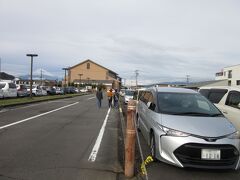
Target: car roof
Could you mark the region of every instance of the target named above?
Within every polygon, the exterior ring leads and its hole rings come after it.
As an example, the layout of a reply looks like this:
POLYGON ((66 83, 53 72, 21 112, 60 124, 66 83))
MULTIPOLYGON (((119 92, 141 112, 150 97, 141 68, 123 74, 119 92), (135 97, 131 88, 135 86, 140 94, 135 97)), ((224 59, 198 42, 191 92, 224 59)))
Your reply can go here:
POLYGON ((238 87, 224 86, 214 86, 210 87, 201 87, 200 90, 203 89, 222 89, 233 90, 240 91, 240 88, 238 87))
POLYGON ((154 88, 154 91, 161 92, 178 93, 187 93, 194 94, 198 94, 198 92, 190 89, 182 88, 165 87, 158 87, 154 88))

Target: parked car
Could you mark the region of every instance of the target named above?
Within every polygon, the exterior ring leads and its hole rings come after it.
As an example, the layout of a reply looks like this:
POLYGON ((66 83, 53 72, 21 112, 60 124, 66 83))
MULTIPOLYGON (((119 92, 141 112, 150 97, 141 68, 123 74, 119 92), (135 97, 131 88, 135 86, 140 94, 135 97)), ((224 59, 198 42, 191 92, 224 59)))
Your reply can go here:
POLYGON ((17 96, 20 97, 24 97, 29 96, 29 93, 27 89, 27 86, 23 84, 19 84, 15 86, 17 86, 17 96))
POLYGON ((202 87, 204 88, 200 88, 199 92, 204 96, 209 99, 212 103, 214 103, 216 107, 218 107, 225 116, 226 117, 236 126, 239 131, 240 129, 240 88, 234 87, 202 87))
POLYGON ((63 95, 64 93, 64 92, 63 88, 57 87, 56 90, 56 94, 63 95))
POLYGON ((129 100, 133 99, 134 91, 132 90, 125 90, 124 99, 125 104, 127 104, 129 100))
POLYGON ((81 91, 80 92, 84 93, 88 92, 88 89, 84 88, 83 88, 79 90, 81 91))
POLYGON ((1 94, 2 98, 15 97, 17 97, 17 89, 16 84, 8 82, 0 82, 0 86, 1 94))
POLYGON ((223 116, 223 115, 212 103, 199 93, 193 90, 178 88, 154 88, 145 91, 140 98, 137 108, 138 110, 136 123, 151 149, 151 155, 155 158, 167 163, 180 167, 206 168, 215 169, 238 169, 239 165, 240 137, 239 133, 231 122, 223 116))
MULTIPOLYGON (((0 89, 0 99, 4 98, 3 97, 3 91, 4 90, 0 89)), ((1 89, 1 84, 0 87, 1 89)))
MULTIPOLYGON (((39 85, 32 85, 32 95, 35 96, 41 96, 42 95, 42 91, 39 85)), ((27 90, 30 95, 30 85, 25 85, 27 86, 27 90)))
POLYGON ((47 94, 50 95, 56 95, 56 88, 52 87, 48 87, 47 90, 47 94))
POLYGON ((46 87, 42 86, 40 86, 41 95, 44 96, 48 95, 47 92, 46 87))

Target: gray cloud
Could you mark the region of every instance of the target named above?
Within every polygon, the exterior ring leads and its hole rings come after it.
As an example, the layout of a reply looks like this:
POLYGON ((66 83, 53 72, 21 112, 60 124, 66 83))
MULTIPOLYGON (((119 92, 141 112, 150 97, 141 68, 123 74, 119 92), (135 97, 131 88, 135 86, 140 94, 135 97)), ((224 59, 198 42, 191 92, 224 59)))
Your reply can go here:
POLYGON ((63 1, 33 0, 0 0, 0 56, 2 60, 2 69, 15 75, 24 74, 29 71, 29 61, 25 54, 31 52, 40 54, 34 63, 34 69, 43 68, 61 77, 64 73, 60 68, 74 65, 86 59, 91 59, 119 73, 121 77, 134 81, 134 69, 140 70, 139 81, 145 83, 164 81, 186 80, 186 75, 190 74, 190 80, 194 81, 214 78, 214 74, 225 66, 239 64, 240 50, 240 23, 237 23, 240 16, 239 6, 240 2, 236 0, 181 0, 141 0, 124 0, 118 1, 106 0, 98 1, 90 0, 86 1, 78 0, 63 1))

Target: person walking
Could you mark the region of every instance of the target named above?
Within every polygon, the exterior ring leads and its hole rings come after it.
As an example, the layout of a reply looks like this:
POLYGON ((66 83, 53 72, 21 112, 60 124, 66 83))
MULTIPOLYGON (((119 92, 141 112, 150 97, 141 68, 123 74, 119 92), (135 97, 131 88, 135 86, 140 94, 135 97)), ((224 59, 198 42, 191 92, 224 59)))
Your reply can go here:
POLYGON ((112 103, 113 93, 111 88, 107 93, 108 101, 109 108, 112 107, 112 103))
POLYGON ((103 98, 103 94, 101 88, 98 88, 97 92, 96 93, 97 102, 98 108, 101 108, 101 102, 103 98))
POLYGON ((115 89, 115 92, 113 96, 114 102, 114 107, 117 108, 118 108, 119 94, 117 89, 115 89))

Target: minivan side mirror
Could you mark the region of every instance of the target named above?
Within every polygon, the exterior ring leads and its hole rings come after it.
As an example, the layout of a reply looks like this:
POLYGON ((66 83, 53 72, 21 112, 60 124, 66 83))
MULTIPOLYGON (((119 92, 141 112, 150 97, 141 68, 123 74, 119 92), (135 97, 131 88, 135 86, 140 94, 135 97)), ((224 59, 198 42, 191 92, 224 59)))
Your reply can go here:
POLYGON ((148 109, 152 110, 153 112, 155 110, 156 106, 154 103, 150 102, 148 102, 147 105, 148 109))

